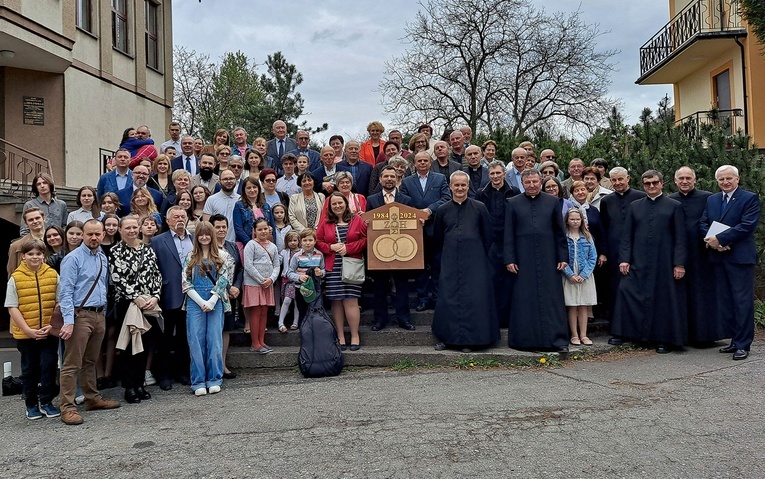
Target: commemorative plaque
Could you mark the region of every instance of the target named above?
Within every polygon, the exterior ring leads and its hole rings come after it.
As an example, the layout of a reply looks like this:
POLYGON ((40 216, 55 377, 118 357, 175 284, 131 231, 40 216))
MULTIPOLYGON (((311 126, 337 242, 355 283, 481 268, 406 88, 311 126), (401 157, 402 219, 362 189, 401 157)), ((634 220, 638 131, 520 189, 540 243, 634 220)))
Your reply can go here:
POLYGON ((362 214, 362 218, 368 223, 367 234, 367 247, 368 269, 373 270, 424 269, 423 239, 423 229, 418 219, 423 213, 419 210, 399 203, 393 202, 362 214))

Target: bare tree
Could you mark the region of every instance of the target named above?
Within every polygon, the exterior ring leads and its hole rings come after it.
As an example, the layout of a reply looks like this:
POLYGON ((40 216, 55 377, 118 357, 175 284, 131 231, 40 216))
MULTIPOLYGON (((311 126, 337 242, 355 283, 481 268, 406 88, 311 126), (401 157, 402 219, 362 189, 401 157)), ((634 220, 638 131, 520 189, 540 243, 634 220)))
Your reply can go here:
POLYGON ((608 61, 617 52, 613 50, 597 51, 595 41, 602 35, 597 26, 583 23, 580 12, 552 15, 534 8, 529 0, 429 0, 420 2, 421 9, 414 21, 406 25, 404 39, 410 46, 404 55, 386 62, 385 78, 379 85, 387 112, 395 114, 399 123, 437 122, 450 126, 468 125, 477 131, 491 132, 501 126, 518 138, 535 126, 563 125, 592 130, 604 121, 615 102, 606 97, 614 65, 608 61))

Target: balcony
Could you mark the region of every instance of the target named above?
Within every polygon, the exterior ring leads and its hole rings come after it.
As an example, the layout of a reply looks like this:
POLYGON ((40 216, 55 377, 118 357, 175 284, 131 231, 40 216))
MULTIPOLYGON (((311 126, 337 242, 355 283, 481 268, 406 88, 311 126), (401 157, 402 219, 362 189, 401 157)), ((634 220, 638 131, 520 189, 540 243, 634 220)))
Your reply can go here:
POLYGON ((748 35, 739 11, 739 0, 694 0, 670 20, 665 26, 640 48, 640 59, 641 75, 636 84, 664 84, 676 82, 703 65, 705 60, 711 59, 726 50, 735 46, 731 39, 748 35))
POLYGON ((699 111, 678 120, 674 123, 691 141, 699 140, 702 127, 705 125, 711 125, 722 128, 730 136, 742 130, 744 126, 743 109, 737 109, 723 110, 716 109, 705 111, 699 111))

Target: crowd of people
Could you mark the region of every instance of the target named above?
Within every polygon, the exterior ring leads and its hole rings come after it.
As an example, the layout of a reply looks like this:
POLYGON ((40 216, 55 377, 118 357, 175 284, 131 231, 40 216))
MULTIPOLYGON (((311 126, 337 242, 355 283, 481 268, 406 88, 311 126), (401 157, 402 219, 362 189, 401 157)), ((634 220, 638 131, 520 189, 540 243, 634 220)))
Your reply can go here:
POLYGON ((298 329, 312 300, 329 303, 342 351, 362 348, 359 330, 362 287, 343 278, 344 259, 366 257, 368 221, 361 214, 394 202, 415 208, 423 230, 423 270, 374 270, 367 275, 373 292, 374 332, 388 327, 390 302, 399 328, 414 330, 409 307, 410 279, 415 283, 418 312, 434 308, 432 328, 438 350, 450 348, 467 352, 490 347, 500 339, 500 328, 508 328, 508 345, 515 349, 567 352, 569 345, 592 345, 587 329, 596 309, 611 321, 612 345, 630 341, 655 347, 658 354, 733 338, 721 351, 745 360, 753 338, 754 234, 759 215, 759 197, 739 187, 738 169, 722 164, 715 173, 720 193, 697 190, 694 170, 684 166, 673 173, 678 193, 665 195, 663 173, 651 169, 639 175, 643 191, 631 188, 629 172, 602 159, 569 159, 566 176, 555 151, 524 142, 512 151, 507 165, 498 158, 496 142, 473 145, 470 127, 446 132, 442 140, 434 139, 431 125, 422 125, 405 146, 400 130, 386 131, 379 121, 368 124, 369 140, 360 143, 335 134, 319 152, 309 148, 310 134, 300 130, 292 140, 283 121, 276 121, 271 139, 257 138, 250 145, 245 129, 217 130, 211 144, 182 134, 179 123, 169 124, 169 139, 157 147, 147 126, 126 129, 120 146, 97 185, 79 189, 75 208, 56 197, 54 181, 45 173, 36 176, 22 215, 21 236, 9 249, 6 305, 21 356, 27 418, 58 417, 66 424, 82 424, 78 403, 87 410, 119 408, 120 402, 102 398, 100 391, 121 384, 128 404, 151 399, 147 386, 170 390, 175 382, 189 386, 196 396, 220 393, 224 380, 237 376, 225 365, 231 330, 249 332, 252 353, 268 354, 274 350, 265 343, 266 322, 272 311, 280 334, 298 329), (59 408, 53 405, 59 353, 61 357, 59 408), (349 345, 344 332, 346 323, 351 331, 349 345))

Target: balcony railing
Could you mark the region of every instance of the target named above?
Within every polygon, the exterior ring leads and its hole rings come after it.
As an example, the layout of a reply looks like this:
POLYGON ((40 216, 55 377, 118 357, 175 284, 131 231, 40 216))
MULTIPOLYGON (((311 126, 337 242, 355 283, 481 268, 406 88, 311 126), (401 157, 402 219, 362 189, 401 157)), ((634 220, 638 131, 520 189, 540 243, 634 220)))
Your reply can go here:
POLYGON ((728 135, 732 135, 736 132, 743 129, 743 109, 731 109, 729 110, 720 110, 698 111, 679 120, 675 123, 688 138, 694 141, 699 139, 702 125, 713 125, 724 129, 728 135))
POLYGON ((727 35, 732 33, 745 32, 745 28, 742 23, 739 7, 739 0, 694 0, 676 15, 665 26, 640 48, 641 77, 667 59, 674 53, 702 35, 706 36, 727 35))
POLYGON ((44 173, 51 174, 50 160, 0 138, 0 195, 9 196, 27 200, 31 197, 31 187, 32 181, 37 174, 44 173))

